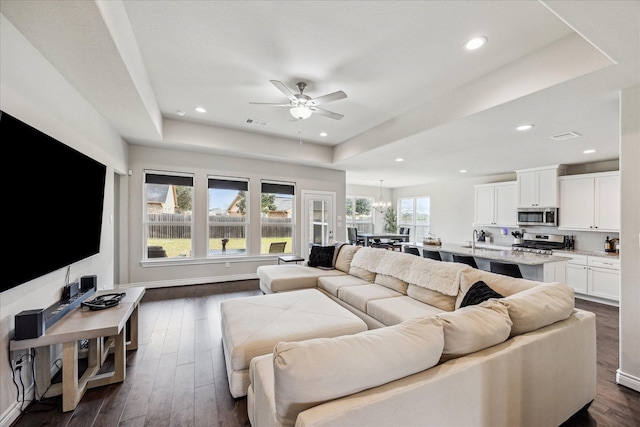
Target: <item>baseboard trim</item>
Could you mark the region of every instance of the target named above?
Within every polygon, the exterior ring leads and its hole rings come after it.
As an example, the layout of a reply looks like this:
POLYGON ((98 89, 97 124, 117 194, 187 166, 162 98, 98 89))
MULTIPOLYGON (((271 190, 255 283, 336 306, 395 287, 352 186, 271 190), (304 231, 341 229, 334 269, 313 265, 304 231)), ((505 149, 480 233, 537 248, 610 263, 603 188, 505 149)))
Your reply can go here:
POLYGON ((636 391, 640 392, 640 378, 633 376, 623 372, 619 368, 616 372, 616 383, 632 389, 636 391))
POLYGON ((201 277, 197 278, 177 279, 160 281, 131 283, 122 285, 116 285, 116 289, 124 289, 142 286, 149 289, 152 288, 157 288, 181 286, 197 285, 201 284, 216 283, 258 279, 257 273, 246 273, 244 274, 240 274, 221 276, 201 277))
MULTIPOLYGON (((19 418, 22 413, 21 408, 22 402, 18 401, 10 406, 2 415, 0 419, 0 427, 9 427, 19 418)), ((34 388, 32 384, 31 386, 27 391, 25 397, 25 402, 33 400, 34 396, 34 388)))

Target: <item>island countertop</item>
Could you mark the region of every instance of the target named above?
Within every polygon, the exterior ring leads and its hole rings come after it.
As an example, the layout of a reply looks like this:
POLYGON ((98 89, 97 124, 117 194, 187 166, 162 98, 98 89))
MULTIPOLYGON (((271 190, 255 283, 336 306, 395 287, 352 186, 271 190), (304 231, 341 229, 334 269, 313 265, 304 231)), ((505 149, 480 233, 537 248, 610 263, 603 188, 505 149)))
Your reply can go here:
POLYGON ((443 242, 440 246, 432 245, 423 245, 422 242, 409 242, 405 244, 427 250, 459 255, 466 255, 485 259, 531 266, 554 262, 568 261, 572 258, 553 255, 548 255, 525 252, 513 251, 509 249, 502 250, 484 247, 485 248, 476 247, 476 249, 457 244, 443 242))

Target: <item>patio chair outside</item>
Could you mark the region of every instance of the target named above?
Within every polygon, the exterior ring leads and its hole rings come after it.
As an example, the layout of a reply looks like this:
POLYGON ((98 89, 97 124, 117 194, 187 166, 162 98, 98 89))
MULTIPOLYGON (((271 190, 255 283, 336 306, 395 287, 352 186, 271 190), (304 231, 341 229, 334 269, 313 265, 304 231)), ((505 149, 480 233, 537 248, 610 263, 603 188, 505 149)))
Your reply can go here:
POLYGON ((286 244, 286 242, 273 242, 272 244, 271 242, 269 249, 269 253, 284 253, 286 244))

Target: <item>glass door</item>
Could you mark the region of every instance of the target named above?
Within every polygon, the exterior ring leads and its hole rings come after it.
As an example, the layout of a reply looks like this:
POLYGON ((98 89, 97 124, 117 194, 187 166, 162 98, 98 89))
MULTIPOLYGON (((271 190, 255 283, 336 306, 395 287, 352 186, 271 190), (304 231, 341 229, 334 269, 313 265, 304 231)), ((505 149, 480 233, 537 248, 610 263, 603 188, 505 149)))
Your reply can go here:
POLYGON ((335 193, 317 192, 303 192, 303 209, 304 215, 303 222, 302 243, 301 247, 306 248, 305 257, 309 254, 311 245, 320 245, 325 246, 334 243, 334 227, 333 227, 335 215, 334 206, 335 193))

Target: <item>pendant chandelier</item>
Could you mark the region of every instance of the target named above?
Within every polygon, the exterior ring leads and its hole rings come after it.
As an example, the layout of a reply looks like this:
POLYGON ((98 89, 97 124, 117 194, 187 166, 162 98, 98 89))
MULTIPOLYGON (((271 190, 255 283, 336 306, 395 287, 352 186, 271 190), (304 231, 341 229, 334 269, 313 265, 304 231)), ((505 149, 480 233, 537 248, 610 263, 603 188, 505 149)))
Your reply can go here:
POLYGON ((389 201, 385 201, 383 195, 382 188, 382 184, 383 180, 380 180, 380 194, 378 200, 373 203, 372 208, 381 213, 385 213, 387 210, 391 208, 391 202, 389 201))

